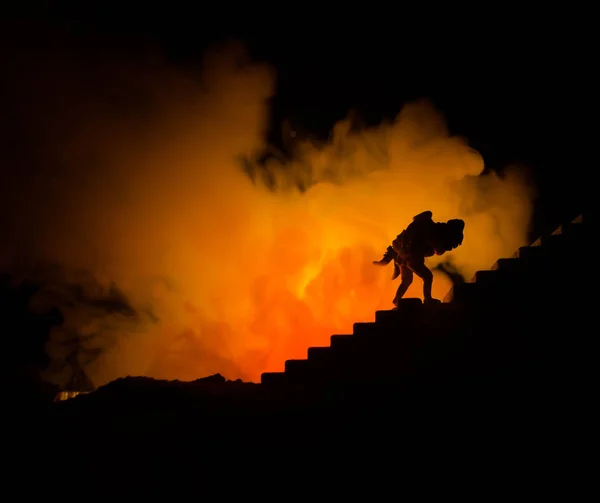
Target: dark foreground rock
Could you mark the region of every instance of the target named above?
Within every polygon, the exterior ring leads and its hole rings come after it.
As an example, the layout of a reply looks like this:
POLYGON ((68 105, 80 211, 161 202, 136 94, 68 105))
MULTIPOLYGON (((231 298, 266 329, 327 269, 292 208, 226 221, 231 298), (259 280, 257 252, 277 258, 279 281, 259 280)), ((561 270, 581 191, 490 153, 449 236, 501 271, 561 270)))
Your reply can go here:
POLYGON ((545 481, 578 471, 586 474, 585 462, 594 402, 592 324, 593 307, 573 293, 585 290, 586 277, 576 274, 554 274, 558 266, 574 263, 590 246, 582 222, 522 249, 514 257, 499 260, 492 270, 478 273, 473 281, 454 288, 443 305, 427 306, 408 298, 396 312, 377 312, 375 323, 355 325, 353 334, 332 339, 331 348, 309 348, 306 360, 287 361, 285 373, 265 374, 261 384, 228 381, 218 374, 192 382, 162 381, 141 377, 121 378, 95 391, 63 402, 33 401, 7 407, 4 430, 15 453, 11 467, 31 477, 69 478, 71 486, 115 488, 130 485, 146 489, 163 480, 178 486, 195 484, 220 486, 223 494, 248 489, 235 483, 236 478, 255 470, 265 486, 272 486, 283 474, 295 480, 290 487, 319 480, 348 489, 362 482, 375 483, 391 470, 383 482, 407 481, 415 471, 432 477, 451 473, 474 480, 516 472, 527 473, 530 482, 542 474, 545 481))

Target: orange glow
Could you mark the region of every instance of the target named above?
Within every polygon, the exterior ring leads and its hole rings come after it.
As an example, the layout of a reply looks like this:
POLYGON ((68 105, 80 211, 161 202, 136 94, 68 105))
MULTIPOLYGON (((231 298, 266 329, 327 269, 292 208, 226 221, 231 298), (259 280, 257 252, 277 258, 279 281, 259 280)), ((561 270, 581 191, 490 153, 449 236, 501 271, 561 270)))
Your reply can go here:
MULTIPOLYGON (((239 154, 251 155, 262 148, 268 110, 266 102, 274 90, 273 73, 263 65, 236 65, 243 52, 238 46, 208 55, 202 82, 153 60, 142 65, 106 63, 83 75, 66 59, 45 73, 46 89, 26 91, 52 97, 35 101, 38 115, 55 121, 42 135, 50 159, 59 159, 63 173, 17 188, 42 201, 36 208, 12 200, 11 211, 21 211, 21 234, 35 236, 36 256, 21 256, 21 260, 56 262, 68 271, 87 270, 106 289, 114 281, 141 316, 135 320, 120 314, 98 315, 81 305, 63 306, 65 325, 54 332, 48 351, 57 360, 65 356, 58 342, 70 331, 98 334, 86 344, 105 350, 85 368, 96 386, 125 375, 188 380, 219 372, 229 379, 259 380, 261 372, 282 370, 286 358, 305 358, 308 346, 328 345, 331 333, 351 333, 353 322, 373 320, 377 309, 390 309, 399 280, 391 281, 392 268, 371 265, 417 213, 432 209, 435 221, 461 217, 466 223, 464 244, 449 255, 430 259, 429 264, 449 258, 467 278, 524 244, 531 208, 530 192, 517 171, 505 178, 482 176, 483 160, 460 139, 449 136, 443 118, 427 101, 408 104, 394 122, 352 134, 344 120, 334 128, 330 143, 320 148, 295 136, 298 161, 288 166, 268 165, 279 187, 274 192, 246 177, 238 160, 239 154), (123 107, 107 107, 111 89, 122 93, 123 107), (312 188, 302 194, 294 188, 295 182, 311 180, 312 188), (98 92, 95 86, 119 78, 113 88, 98 92), (67 87, 77 81, 77 93, 67 87)), ((447 278, 436 273, 433 294, 442 299, 451 286, 447 278)), ((417 277, 406 296, 422 297, 422 283, 417 277)))

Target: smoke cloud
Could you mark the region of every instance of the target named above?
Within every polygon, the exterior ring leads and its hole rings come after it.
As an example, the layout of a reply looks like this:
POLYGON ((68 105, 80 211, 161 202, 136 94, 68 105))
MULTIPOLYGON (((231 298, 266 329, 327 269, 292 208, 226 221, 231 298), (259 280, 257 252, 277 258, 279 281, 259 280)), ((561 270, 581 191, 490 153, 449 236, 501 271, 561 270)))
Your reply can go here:
MULTIPOLYGON (((261 372, 281 370, 286 358, 303 358, 310 345, 327 345, 330 334, 351 332, 353 322, 372 320, 376 309, 389 309, 398 283, 390 281, 391 269, 371 266, 415 214, 430 209, 437 221, 460 217, 466 221, 464 245, 429 264, 447 261, 467 279, 525 243, 532 205, 531 190, 519 169, 507 170, 504 176, 482 174, 485 162, 463 139, 449 136, 443 116, 426 100, 407 104, 394 121, 370 128, 356 128, 352 117, 335 124, 329 141, 321 144, 287 131, 294 161, 268 160, 263 167, 255 160, 265 148, 269 98, 274 94, 276 76, 270 67, 253 61, 238 43, 211 49, 197 73, 169 67, 160 57, 118 57, 109 51, 30 46, 12 53, 12 64, 6 64, 5 117, 1 126, 4 137, 0 266, 17 280, 29 278, 44 285, 32 299, 31 309, 40 312, 57 306, 65 317, 62 325, 53 329, 47 351, 53 362, 45 377, 63 385, 71 374, 65 362, 74 355, 96 386, 125 375, 188 380, 219 372, 230 379, 259 380, 261 372)), ((436 270, 433 295, 442 298, 451 286, 448 277, 436 270)), ((421 281, 416 279, 407 295, 421 297, 421 281)))

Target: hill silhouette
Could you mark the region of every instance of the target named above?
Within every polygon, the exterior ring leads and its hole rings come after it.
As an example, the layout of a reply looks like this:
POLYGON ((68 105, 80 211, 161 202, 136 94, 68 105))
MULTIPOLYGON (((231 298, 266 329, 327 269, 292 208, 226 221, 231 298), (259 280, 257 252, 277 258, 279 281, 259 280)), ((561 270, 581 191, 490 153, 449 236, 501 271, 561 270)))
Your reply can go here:
MULTIPOLYGON (((373 470, 387 462, 382 452, 394 453, 401 465, 434 452, 438 462, 461 456, 476 456, 482 463, 499 462, 516 450, 528 459, 510 459, 513 467, 535 463, 535 470, 557 470, 587 433, 585 420, 591 382, 589 315, 579 295, 587 281, 583 274, 556 274, 588 249, 590 228, 581 215, 528 246, 518 249, 513 257, 500 258, 491 270, 478 272, 471 282, 457 283, 441 305, 426 306, 418 299, 403 299, 396 311, 378 311, 373 322, 356 323, 353 334, 332 335, 330 347, 308 349, 306 360, 287 360, 284 373, 263 373, 262 384, 230 381, 218 374, 188 383, 127 376, 86 394, 52 404, 49 393, 31 393, 32 386, 20 388, 22 406, 10 414, 38 452, 60 453, 78 461, 68 469, 71 476, 139 483, 152 472, 171 478, 185 469, 208 469, 225 457, 242 471, 258 462, 262 466, 303 465, 309 457, 316 463, 349 463, 349 452, 360 453, 361 460, 369 459, 373 470)), ((39 458, 28 467, 59 475, 64 465, 50 466, 39 458)))

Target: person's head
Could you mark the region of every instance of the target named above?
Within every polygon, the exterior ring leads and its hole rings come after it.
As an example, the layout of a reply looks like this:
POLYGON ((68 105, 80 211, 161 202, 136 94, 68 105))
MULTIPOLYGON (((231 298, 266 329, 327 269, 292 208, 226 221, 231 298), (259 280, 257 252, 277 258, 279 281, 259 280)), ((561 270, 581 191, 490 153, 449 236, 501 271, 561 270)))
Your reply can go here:
POLYGON ((453 249, 457 247, 462 244, 464 237, 464 232, 465 222, 461 219, 452 219, 447 222, 448 235, 447 233, 450 249, 453 249))

